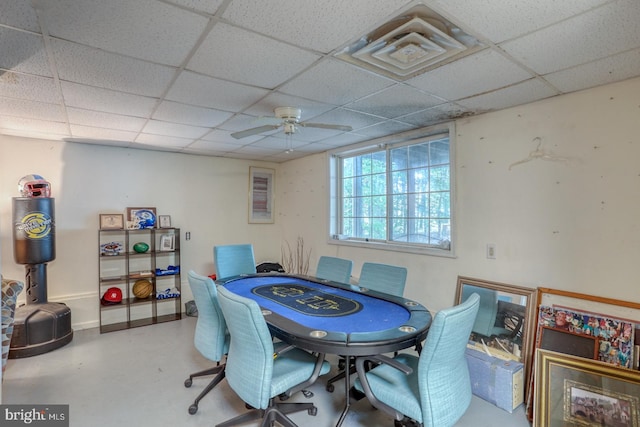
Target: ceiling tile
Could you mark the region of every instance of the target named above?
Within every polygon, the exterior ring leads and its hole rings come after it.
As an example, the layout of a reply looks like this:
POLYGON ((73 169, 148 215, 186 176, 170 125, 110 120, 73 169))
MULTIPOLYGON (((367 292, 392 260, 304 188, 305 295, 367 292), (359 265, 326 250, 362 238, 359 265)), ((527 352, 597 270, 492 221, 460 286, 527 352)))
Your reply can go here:
POLYGON ((244 111, 247 114, 254 115, 260 117, 274 117, 274 109, 277 107, 295 107, 301 109, 301 121, 307 121, 336 107, 335 106, 317 102, 277 92, 273 92, 268 95, 244 111))
MULTIPOLYGON (((48 140, 63 141, 67 141, 68 134, 56 134, 48 130, 39 131, 34 128, 13 129, 3 128, 0 124, 0 133, 3 135, 24 137, 25 138, 30 138, 48 140)), ((3 121, 0 117, 0 123, 3 121)))
POLYGON ((341 105, 355 100, 374 92, 381 90, 394 84, 392 80, 376 75, 340 61, 328 59, 321 62, 283 86, 279 89, 281 92, 335 105, 341 105))
POLYGON ((434 5, 438 11, 446 12, 457 23, 464 23, 463 28, 485 37, 495 43, 501 42, 527 33, 549 25, 603 4, 603 0, 559 1, 555 0, 538 0, 534 2, 505 0, 486 0, 478 3, 478 7, 470 7, 468 0, 434 0, 434 5))
POLYGON ((197 140, 191 144, 187 147, 189 151, 206 151, 227 152, 235 150, 239 147, 237 144, 232 144, 220 142, 201 140, 197 140))
POLYGON ((571 67, 631 49, 640 47, 640 8, 637 0, 618 0, 591 11, 501 45, 502 49, 538 73, 545 74, 571 67))
POLYGON ((360 99, 352 103, 346 105, 346 108, 387 118, 394 118, 443 103, 443 100, 432 96, 413 87, 403 84, 398 84, 369 96, 360 99))
POLYGON ((41 36, 7 28, 0 26, 0 68, 43 76, 51 77, 52 76, 44 47, 44 43, 41 36))
POLYGON ((57 0, 40 2, 47 19, 48 30, 51 36, 80 43, 107 51, 147 60, 162 64, 177 66, 183 62, 208 23, 208 19, 192 12, 154 0, 81 0, 57 0))
POLYGON ((369 127, 358 129, 357 133, 365 135, 371 138, 375 138, 399 133, 407 131, 417 127, 414 125, 392 120, 388 120, 369 127))
POLYGON ((321 57, 320 56, 293 46, 223 23, 217 23, 205 39, 189 62, 187 68, 203 74, 266 88, 274 88, 308 67, 321 57), (228 59, 220 62, 220 57, 228 59))
POLYGON ((201 75, 191 72, 182 72, 167 94, 166 98, 170 100, 217 109, 234 112, 242 110, 266 95, 268 91, 264 89, 239 84, 201 75))
POLYGON ((3 115, 51 121, 64 122, 65 118, 62 108, 60 105, 27 100, 22 100, 0 97, 0 115, 3 115))
POLYGON ((316 117, 313 121, 323 123, 351 126, 356 131, 361 128, 373 125, 386 120, 386 119, 380 117, 340 108, 328 112, 320 116, 316 117))
POLYGON ((131 116, 142 117, 149 117, 158 99, 143 96, 128 94, 111 90, 78 84, 67 82, 61 82, 62 91, 66 104, 69 106, 131 116))
POLYGON ((547 85, 537 79, 533 79, 499 90, 458 101, 456 102, 471 111, 479 112, 492 111, 532 102, 552 96, 557 95, 555 91, 547 85))
POLYGON ((139 132, 146 122, 146 119, 118 114, 107 113, 71 107, 67 107, 67 114, 69 118, 69 122, 72 124, 102 128, 109 128, 117 130, 121 130, 135 132, 139 132))
POLYGON ((533 77, 530 73, 507 59, 506 57, 490 48, 475 54, 467 56, 457 61, 445 65, 406 81, 410 85, 448 100, 454 100, 501 88, 533 77))
POLYGON ((39 32, 40 28, 35 10, 30 2, 24 1, 2 1, 0 4, 0 25, 7 25, 16 28, 35 32, 39 32))
POLYGON ((59 40, 54 40, 52 44, 59 76, 63 80, 116 90, 134 94, 158 97, 162 95, 176 71, 172 68, 114 54, 59 40))
POLYGON ((153 116, 154 119, 179 123, 196 126, 211 127, 217 126, 232 116, 232 113, 213 109, 189 105, 168 101, 164 101, 158 107, 153 116))
POLYGON ((209 131, 207 128, 167 122, 156 120, 149 120, 143 128, 143 132, 147 134, 172 136, 177 137, 195 139, 199 138, 209 131))
POLYGON ((321 141, 322 144, 333 147, 339 147, 357 143, 370 139, 370 137, 354 132, 348 132, 332 137, 326 139, 321 141))
POLYGON ((212 15, 216 13, 218 9, 223 2, 223 0, 171 0, 168 2, 180 5, 193 10, 207 13, 212 15))
POLYGON ((58 135, 70 135, 66 123, 25 118, 6 116, 0 116, 0 128, 5 129, 10 129, 24 131, 32 131, 38 133, 50 133, 58 135))
POLYGON ((0 73, 0 96, 24 99, 52 103, 60 103, 62 99, 53 79, 51 78, 35 76, 19 73, 8 72, 0 73))
POLYGON ((629 78, 636 76, 640 67, 640 48, 615 55, 575 67, 553 73, 548 74, 543 77, 562 92, 570 92, 623 80, 629 78))
POLYGON ((457 104, 453 103, 448 103, 433 107, 397 118, 397 120, 421 127, 424 127, 462 117, 468 113, 468 109, 457 104))
POLYGON ((286 0, 257 1, 253 0, 234 0, 224 12, 223 17, 238 25, 296 45, 326 53, 330 52, 337 47, 361 36, 383 23, 386 18, 395 14, 399 8, 406 4, 407 0, 325 0, 321 2, 306 1, 303 8, 286 0))
POLYGON ((166 147, 181 148, 185 147, 189 145, 194 141, 190 138, 183 138, 168 136, 149 134, 144 133, 137 136, 135 142, 139 144, 152 146, 156 145, 162 147, 166 147))
POLYGON ((73 138, 86 140, 86 142, 97 143, 99 142, 109 144, 113 141, 128 142, 134 141, 138 133, 121 130, 109 129, 98 127, 78 125, 73 124, 70 125, 73 138))

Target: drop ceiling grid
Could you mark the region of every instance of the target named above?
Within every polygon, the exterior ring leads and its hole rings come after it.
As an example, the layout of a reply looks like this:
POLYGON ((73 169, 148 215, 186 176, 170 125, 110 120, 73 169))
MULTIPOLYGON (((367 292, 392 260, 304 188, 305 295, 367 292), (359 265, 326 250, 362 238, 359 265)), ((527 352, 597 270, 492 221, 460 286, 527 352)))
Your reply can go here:
POLYGON ((256 2, 252 0, 109 0, 63 0, 34 2, 1 2, 0 8, 0 133, 55 139, 63 139, 153 149, 206 153, 279 161, 299 157, 299 153, 258 153, 260 144, 272 140, 275 147, 283 141, 281 129, 236 141, 229 133, 274 122, 273 107, 286 105, 303 108, 302 120, 353 126, 351 134, 307 128, 295 136, 299 149, 308 155, 316 143, 317 151, 419 126, 425 126, 448 119, 511 106, 640 75, 640 4, 635 0, 584 0, 576 3, 541 0, 534 4, 496 0, 474 3, 462 0, 427 0, 423 2, 488 43, 489 48, 401 83, 332 58, 333 54, 420 0, 367 0, 307 2, 291 9, 289 1, 256 2), (50 65, 44 45, 50 46, 54 65, 50 65), (227 144, 218 150, 206 144, 227 144), (54 72, 61 87, 55 87, 54 72))

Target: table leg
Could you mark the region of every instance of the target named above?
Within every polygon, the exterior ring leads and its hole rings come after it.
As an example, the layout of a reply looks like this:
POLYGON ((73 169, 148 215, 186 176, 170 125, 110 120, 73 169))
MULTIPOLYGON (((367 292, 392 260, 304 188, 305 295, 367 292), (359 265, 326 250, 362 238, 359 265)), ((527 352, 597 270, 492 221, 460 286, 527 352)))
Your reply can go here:
POLYGON ((340 427, 345 419, 350 407, 350 401, 349 392, 351 387, 350 380, 350 369, 352 357, 350 356, 345 356, 346 361, 345 368, 345 405, 343 410, 335 427, 340 427))

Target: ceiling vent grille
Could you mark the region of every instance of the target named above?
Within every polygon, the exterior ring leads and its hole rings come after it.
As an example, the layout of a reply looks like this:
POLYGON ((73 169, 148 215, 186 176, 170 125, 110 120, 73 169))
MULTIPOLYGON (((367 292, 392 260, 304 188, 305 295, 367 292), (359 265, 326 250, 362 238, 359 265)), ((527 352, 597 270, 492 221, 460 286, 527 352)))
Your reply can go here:
POLYGON ((423 5, 418 5, 351 44, 335 55, 336 57, 383 75, 399 80, 405 80, 486 47, 480 41, 432 10, 423 5))

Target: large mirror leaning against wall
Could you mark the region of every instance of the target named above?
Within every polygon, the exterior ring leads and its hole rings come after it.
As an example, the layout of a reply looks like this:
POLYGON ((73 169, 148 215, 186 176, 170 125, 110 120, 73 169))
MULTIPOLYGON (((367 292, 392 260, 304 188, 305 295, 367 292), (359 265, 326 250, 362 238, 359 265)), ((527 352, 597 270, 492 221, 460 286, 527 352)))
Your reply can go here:
POLYGON ((535 328, 536 302, 536 289, 523 287, 459 276, 457 281, 456 304, 463 302, 470 294, 477 293, 480 297, 480 305, 477 317, 471 333, 470 340, 478 350, 488 352, 497 357, 514 360, 523 363, 525 367, 525 379, 529 376, 532 360, 532 346, 535 328))

